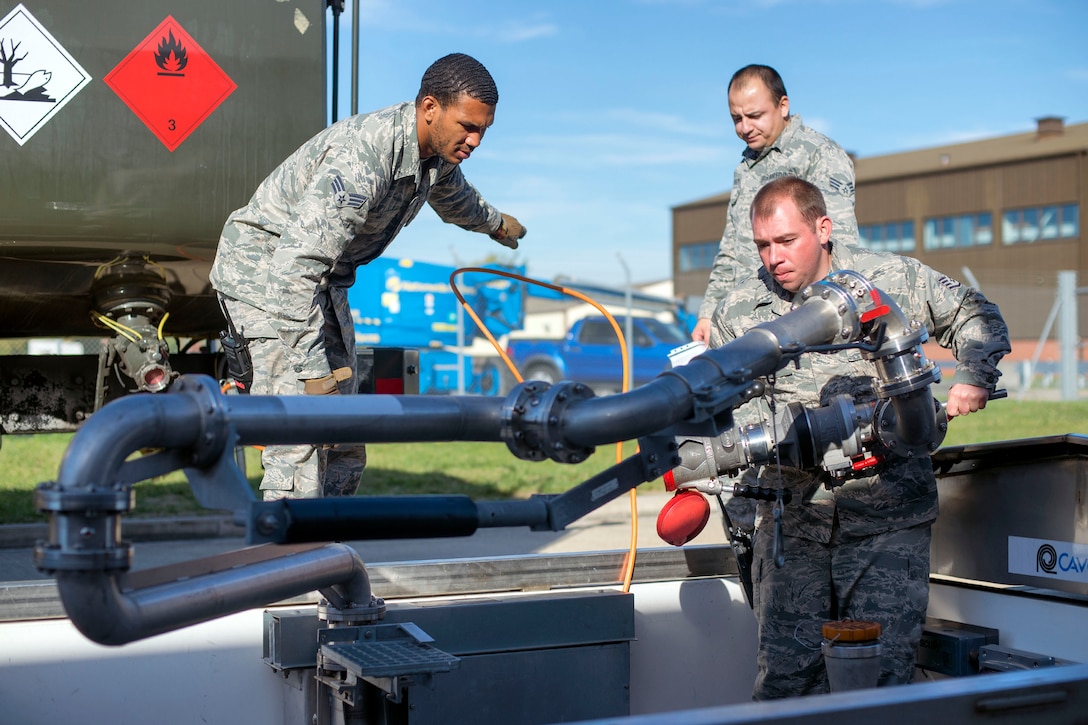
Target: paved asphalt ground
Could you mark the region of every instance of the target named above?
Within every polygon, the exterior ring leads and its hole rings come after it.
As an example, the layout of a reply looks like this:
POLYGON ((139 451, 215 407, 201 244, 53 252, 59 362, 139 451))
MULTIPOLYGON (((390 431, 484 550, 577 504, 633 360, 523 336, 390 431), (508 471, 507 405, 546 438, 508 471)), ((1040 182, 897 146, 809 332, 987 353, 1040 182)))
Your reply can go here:
MULTIPOLYGON (((367 564, 588 551, 628 550, 632 533, 630 496, 625 494, 573 523, 562 532, 533 532, 526 527, 508 528, 485 528, 468 537, 349 542, 367 564)), ((177 519, 125 519, 122 524, 122 538, 133 544, 133 571, 195 559, 241 548, 246 545, 243 532, 218 516, 177 519)), ((34 541, 47 539, 48 532, 45 524, 0 526, 0 581, 39 580, 49 578, 37 570, 33 562, 34 541)), ((648 490, 638 495, 638 545, 639 549, 669 547, 656 533, 657 515, 672 494, 648 490)), ((692 545, 727 543, 715 501, 711 503, 711 519, 692 545)), ((659 485, 646 483, 645 488, 659 485)))

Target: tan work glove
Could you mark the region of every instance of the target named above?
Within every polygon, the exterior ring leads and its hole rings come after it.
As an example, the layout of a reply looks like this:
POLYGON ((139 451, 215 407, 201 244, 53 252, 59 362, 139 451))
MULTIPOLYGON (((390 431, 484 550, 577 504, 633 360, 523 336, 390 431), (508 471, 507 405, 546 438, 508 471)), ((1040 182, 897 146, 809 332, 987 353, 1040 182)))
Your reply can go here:
POLYGON ((501 222, 499 228, 490 234, 490 238, 511 249, 518 249, 518 240, 522 238, 526 235, 527 231, 515 217, 505 214, 501 214, 501 222))
POLYGON ((304 381, 304 393, 310 395, 339 395, 338 382, 352 378, 352 370, 348 367, 341 367, 322 377, 304 381))

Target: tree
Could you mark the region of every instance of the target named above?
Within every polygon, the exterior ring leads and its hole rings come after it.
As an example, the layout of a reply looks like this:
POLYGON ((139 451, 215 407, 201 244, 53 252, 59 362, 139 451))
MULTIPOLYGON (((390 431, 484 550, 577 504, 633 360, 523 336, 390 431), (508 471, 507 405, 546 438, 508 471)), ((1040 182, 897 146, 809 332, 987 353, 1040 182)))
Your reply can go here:
POLYGON ((9 87, 16 85, 13 79, 13 69, 15 64, 21 60, 26 58, 26 53, 22 56, 16 58, 15 53, 21 44, 10 41, 10 51, 5 51, 3 43, 3 39, 0 39, 0 66, 2 66, 2 81, 0 81, 0 86, 9 87))

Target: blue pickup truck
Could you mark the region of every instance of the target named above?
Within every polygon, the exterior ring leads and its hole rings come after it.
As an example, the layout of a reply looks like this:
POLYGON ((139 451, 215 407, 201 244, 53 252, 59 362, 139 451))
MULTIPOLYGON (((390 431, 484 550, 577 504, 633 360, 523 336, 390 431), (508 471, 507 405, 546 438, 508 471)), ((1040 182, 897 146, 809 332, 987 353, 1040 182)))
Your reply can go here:
MULTIPOLYGON (((525 380, 540 380, 553 383, 563 379, 588 383, 599 393, 622 390, 622 360, 619 343, 613 327, 603 316, 591 316, 576 321, 563 339, 511 339, 506 352, 525 380)), ((668 355, 669 351, 690 341, 690 335, 678 325, 649 317, 632 317, 632 355, 633 387, 645 384, 670 366, 668 355)), ((626 319, 617 317, 617 325, 626 335, 626 319)))

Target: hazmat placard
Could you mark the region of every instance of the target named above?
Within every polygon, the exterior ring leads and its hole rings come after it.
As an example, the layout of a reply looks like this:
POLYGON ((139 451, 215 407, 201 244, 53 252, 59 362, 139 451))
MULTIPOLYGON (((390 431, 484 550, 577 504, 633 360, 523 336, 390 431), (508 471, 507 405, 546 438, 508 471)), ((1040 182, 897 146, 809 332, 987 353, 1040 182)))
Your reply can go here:
POLYGON ((172 16, 168 17, 146 37, 105 77, 104 81, 143 122, 172 153, 194 132, 237 87, 235 83, 172 16))
POLYGON ((23 5, 19 3, 0 23, 0 125, 19 145, 23 145, 85 87, 92 78, 58 41, 23 5))

